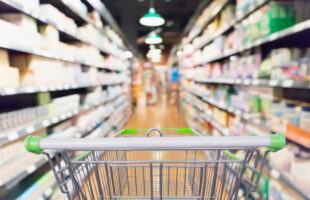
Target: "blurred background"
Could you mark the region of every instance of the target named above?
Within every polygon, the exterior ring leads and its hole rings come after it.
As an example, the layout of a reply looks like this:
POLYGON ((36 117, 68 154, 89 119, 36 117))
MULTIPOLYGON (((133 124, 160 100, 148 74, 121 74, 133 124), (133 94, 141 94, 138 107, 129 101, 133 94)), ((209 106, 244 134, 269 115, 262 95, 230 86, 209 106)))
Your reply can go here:
MULTIPOLYGON (((47 160, 43 155, 29 154, 24 148, 24 138, 29 135, 53 138, 92 138, 109 137, 125 128, 192 128, 205 136, 224 136, 267 135, 282 131, 288 139, 285 149, 269 156, 256 192, 251 193, 250 198, 259 200, 310 199, 310 28, 310 4, 307 0, 121 0, 0 0, 0 199, 66 199, 58 187, 47 160)), ((242 184, 238 198, 243 200, 246 189, 242 184)))

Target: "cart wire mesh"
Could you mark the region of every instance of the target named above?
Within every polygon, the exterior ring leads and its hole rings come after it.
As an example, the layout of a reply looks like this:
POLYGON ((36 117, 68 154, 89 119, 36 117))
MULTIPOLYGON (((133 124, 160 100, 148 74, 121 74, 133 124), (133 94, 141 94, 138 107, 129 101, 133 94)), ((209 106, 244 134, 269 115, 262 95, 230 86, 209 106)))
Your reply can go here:
MULTIPOLYGON (((246 185, 249 191, 255 191, 268 151, 266 151, 262 159, 259 158, 259 150, 251 148, 241 148, 237 150, 243 152, 243 158, 238 158, 232 154, 228 150, 220 149, 152 150, 135 150, 91 151, 85 152, 82 156, 72 159, 69 156, 71 152, 66 150, 56 152, 55 159, 48 158, 61 191, 67 194, 68 199, 119 199, 228 199, 237 199, 237 197, 241 181, 246 185)), ((179 131, 175 129, 167 129, 156 132, 156 131, 143 129, 134 131, 123 131, 115 135, 115 137, 144 137, 148 136, 153 137, 159 136, 168 137, 187 136, 200 135, 193 131, 179 131)))

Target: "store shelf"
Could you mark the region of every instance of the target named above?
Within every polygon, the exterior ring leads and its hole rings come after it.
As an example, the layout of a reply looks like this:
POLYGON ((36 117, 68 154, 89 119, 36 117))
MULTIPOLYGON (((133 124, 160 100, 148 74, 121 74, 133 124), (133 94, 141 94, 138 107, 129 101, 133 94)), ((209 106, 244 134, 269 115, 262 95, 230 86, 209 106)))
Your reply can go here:
MULTIPOLYGON (((55 23, 53 20, 49 19, 46 15, 42 15, 39 9, 36 9, 36 10, 25 7, 24 7, 18 3, 12 0, 0 0, 0 2, 5 4, 8 6, 30 16, 35 19, 46 24, 50 25, 54 27, 58 30, 62 32, 71 37, 88 44, 98 49, 104 53, 109 54, 116 56, 117 55, 112 53, 107 49, 105 49, 101 47, 99 47, 95 44, 93 44, 80 36, 76 33, 74 33, 68 30, 64 27, 55 23)), ((78 14, 82 17, 89 23, 92 23, 93 25, 93 22, 85 16, 85 18, 82 14, 78 14)), ((74 12, 78 13, 77 12, 76 9, 74 12)))
MULTIPOLYGON (((50 199, 50 198, 52 195, 54 190, 58 187, 57 183, 54 184, 50 187, 45 190, 43 194, 39 197, 39 200, 46 200, 50 199)), ((51 177, 54 178, 54 177, 55 176, 51 177)))
POLYGON ((235 26, 247 17, 259 9, 263 6, 267 4, 271 0, 262 0, 256 4, 252 4, 250 8, 249 7, 249 11, 244 14, 240 17, 230 21, 229 23, 225 25, 216 32, 212 37, 205 41, 204 41, 195 48, 195 50, 202 48, 217 38, 222 35, 235 26))
POLYGON ((305 20, 307 21, 302 22, 278 32, 269 35, 258 39, 243 46, 235 50, 230 51, 226 52, 222 55, 213 58, 209 58, 196 65, 198 65, 206 63, 208 63, 220 60, 231 56, 240 53, 258 46, 276 41, 284 38, 310 29, 310 20, 305 20))
POLYGON ((120 84, 125 82, 123 79, 122 81, 110 82, 99 84, 62 84, 58 85, 42 86, 32 86, 16 88, 0 88, 0 96, 6 96, 20 94, 33 93, 44 92, 59 91, 75 89, 87 88, 101 86, 109 85, 113 85, 120 84))
POLYGON ((221 84, 238 85, 260 86, 265 87, 273 87, 288 88, 292 88, 309 89, 310 87, 310 81, 305 81, 285 80, 280 80, 270 79, 272 80, 264 79, 240 79, 220 78, 192 78, 188 77, 186 78, 196 82, 207 83, 221 84))
POLYGON ((0 42, 0 47, 3 48, 7 49, 31 54, 45 57, 54 59, 59 60, 76 63, 81 64, 88 66, 106 69, 112 70, 121 71, 120 68, 115 68, 117 69, 110 68, 103 65, 99 65, 95 63, 85 62, 85 61, 78 58, 71 57, 59 54, 53 53, 52 52, 40 49, 34 49, 33 47, 29 46, 25 46, 22 44, 18 44, 13 41, 12 41, 7 38, 5 38, 1 37, 0 42))
POLYGON ((72 117, 83 111, 88 109, 93 108, 101 104, 105 103, 114 99, 120 95, 123 93, 121 93, 110 99, 99 101, 99 100, 93 103, 80 106, 80 108, 60 114, 54 117, 48 118, 50 119, 41 120, 35 123, 22 128, 15 131, 13 131, 5 135, 0 137, 0 147, 11 142, 23 137, 29 134, 41 129, 52 125, 72 117))
POLYGON ((201 33, 210 23, 224 8, 229 2, 231 0, 225 0, 222 4, 218 5, 214 10, 213 9, 210 17, 197 33, 192 36, 193 37, 189 39, 189 42, 193 41, 197 36, 201 34, 201 33))
MULTIPOLYGON (((10 189, 15 185, 19 183, 22 180, 31 174, 39 168, 48 162, 47 158, 44 156, 42 156, 42 158, 33 164, 28 167, 24 170, 8 181, 4 184, 0 186, 0 192, 9 190, 10 189)), ((83 131, 81 133, 77 133, 75 137, 80 138, 84 137, 90 132, 98 127, 103 121, 109 117, 110 117, 113 112, 110 112, 110 113, 100 119, 101 120, 96 121, 96 123, 92 124, 83 131)), ((50 154, 53 159, 55 152, 51 150, 50 154)))
POLYGON ((94 130, 106 119, 114 112, 112 111, 110 111, 110 112, 106 114, 106 115, 99 119, 95 121, 90 125, 83 131, 76 134, 76 137, 79 138, 85 137, 90 131, 94 130))
POLYGON ((274 179, 278 180, 282 183, 283 183, 291 189, 297 194, 304 199, 310 199, 310 196, 304 191, 297 187, 297 185, 292 182, 292 181, 279 171, 272 167, 270 164, 266 163, 265 166, 268 170, 270 174, 274 179))
MULTIPOLYGON (((269 132, 278 132, 274 130, 273 130, 262 120, 258 118, 252 118, 250 114, 241 110, 217 101, 211 98, 206 97, 193 90, 187 90, 191 93, 199 97, 206 102, 221 109, 225 111, 241 117, 242 119, 251 123, 269 132)), ((290 133, 285 133, 285 134, 289 140, 294 142, 308 149, 310 149, 310 147, 307 139, 302 136, 290 133)))
MULTIPOLYGON (((25 178, 31 174, 35 171, 42 166, 47 163, 47 158, 43 157, 31 165, 26 168, 26 169, 21 172, 17 174, 12 178, 4 184, 0 186, 0 193, 4 192, 11 188, 17 184, 25 178)), ((55 152, 50 152, 51 156, 53 157, 55 152)))
MULTIPOLYGON (((310 199, 310 197, 303 191, 290 181, 287 177, 277 170, 275 169, 271 166, 267 164, 266 163, 266 167, 271 175, 271 176, 282 183, 283 183, 290 188, 300 196, 305 199, 310 199)), ((203 114, 203 118, 207 121, 224 136, 229 136, 230 134, 230 133, 229 129, 219 124, 217 121, 213 120, 212 116, 206 115, 208 114, 203 114)), ((188 101, 191 105, 196 107, 197 108, 192 101, 188 101)), ((211 104, 215 103, 214 102, 213 100, 211 104)))

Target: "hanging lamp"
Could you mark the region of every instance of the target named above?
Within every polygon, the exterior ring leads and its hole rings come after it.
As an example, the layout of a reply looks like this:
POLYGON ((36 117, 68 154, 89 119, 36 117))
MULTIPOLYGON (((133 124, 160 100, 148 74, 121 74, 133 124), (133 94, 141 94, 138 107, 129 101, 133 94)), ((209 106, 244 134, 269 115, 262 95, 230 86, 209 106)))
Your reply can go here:
POLYGON ((147 37, 145 40, 145 43, 148 44, 158 44, 162 43, 163 40, 160 36, 153 32, 151 32, 147 37))
POLYGON ((150 0, 150 7, 149 12, 142 16, 139 21, 141 25, 153 27, 160 26, 164 24, 165 22, 164 18, 159 14, 156 11, 153 5, 153 0, 150 0))

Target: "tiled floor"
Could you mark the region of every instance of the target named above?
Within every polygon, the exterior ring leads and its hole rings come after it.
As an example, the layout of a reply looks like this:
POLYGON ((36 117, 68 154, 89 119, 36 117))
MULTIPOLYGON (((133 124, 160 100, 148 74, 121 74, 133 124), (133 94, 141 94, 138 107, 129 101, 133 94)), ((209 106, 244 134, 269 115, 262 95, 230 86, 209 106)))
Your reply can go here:
POLYGON ((137 106, 133 115, 125 127, 126 128, 135 128, 139 129, 144 128, 185 128, 189 127, 187 125, 178 111, 178 110, 177 106, 168 104, 163 98, 163 100, 162 100, 155 105, 139 107, 137 106))

